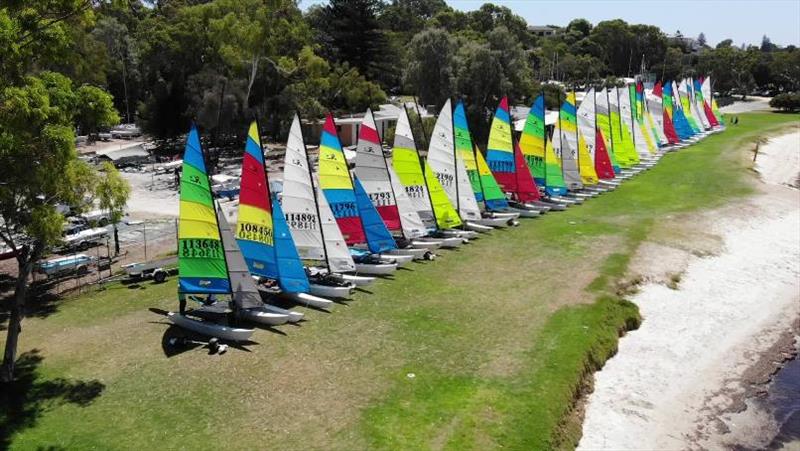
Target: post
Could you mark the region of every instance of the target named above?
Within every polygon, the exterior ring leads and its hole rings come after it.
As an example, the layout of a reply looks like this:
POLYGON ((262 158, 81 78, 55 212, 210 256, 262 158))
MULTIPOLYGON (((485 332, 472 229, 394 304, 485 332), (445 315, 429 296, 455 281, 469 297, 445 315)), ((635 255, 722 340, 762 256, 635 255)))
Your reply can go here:
POLYGON ((143 221, 143 230, 144 250, 144 257, 145 263, 147 260, 147 245, 146 226, 146 221, 143 221))

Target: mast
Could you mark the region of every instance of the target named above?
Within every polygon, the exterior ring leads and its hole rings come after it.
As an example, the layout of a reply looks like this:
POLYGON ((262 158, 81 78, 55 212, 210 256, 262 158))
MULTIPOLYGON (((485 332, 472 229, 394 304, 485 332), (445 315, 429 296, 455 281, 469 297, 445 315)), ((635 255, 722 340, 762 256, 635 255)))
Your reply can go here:
MULTIPOLYGON (((225 246, 222 238, 222 234, 218 215, 221 209, 221 208, 214 197, 212 189, 211 191, 212 181, 208 169, 208 159, 201 142, 199 130, 197 130, 198 140, 200 143, 200 152, 202 156, 204 164, 206 167, 206 172, 207 180, 214 208, 216 226, 220 239, 221 250, 226 267, 226 276, 229 282, 230 294, 233 294, 233 285, 230 276, 230 268, 228 264, 227 257, 225 250, 225 246)), ((259 146, 260 144, 260 135, 259 137, 259 146)), ((193 127, 197 128, 196 125, 193 127)))
MULTIPOLYGON (((519 201, 520 178, 519 178, 520 168, 517 167, 516 156, 516 152, 517 150, 515 144, 514 135, 515 131, 514 126, 514 122, 512 112, 512 105, 511 98, 512 97, 508 96, 509 113, 510 135, 512 151, 512 160, 514 163, 514 175, 517 187, 517 200, 519 201)), ((526 165, 525 170, 529 170, 526 165)))
MULTIPOLYGON (((421 158, 416 141, 416 139, 413 139, 423 177, 425 184, 425 188, 428 193, 427 197, 428 197, 430 207, 434 217, 434 222, 435 230, 439 228, 436 218, 436 214, 428 186, 427 179, 425 179, 426 170, 421 158)), ((413 98, 420 125, 426 142, 427 142, 427 131, 425 130, 424 121, 422 121, 421 113, 420 113, 418 101, 416 95, 413 98)), ((412 138, 413 136, 413 128, 411 127, 412 138)), ((405 111, 405 104, 403 107, 405 111)), ((409 124, 410 127, 410 121, 409 124)))
POLYGON ((546 125, 546 98, 544 90, 543 85, 540 85, 540 90, 543 101, 543 115, 542 119, 543 121, 542 127, 543 126, 543 172, 544 178, 543 176, 545 190, 547 186, 547 157, 546 144, 548 136, 546 125))
POLYGON ((562 134, 561 123, 561 108, 560 89, 558 95, 558 105, 559 109, 558 114, 558 120, 559 142, 560 148, 559 150, 561 161, 562 178, 564 176, 564 172, 563 155, 564 154, 562 134))
POLYGON ((452 102, 451 103, 451 118, 450 122, 451 128, 451 133, 453 141, 453 152, 454 174, 454 179, 456 194, 456 211, 460 216, 460 198, 458 182, 457 152, 456 145, 456 137, 455 132, 452 102))
POLYGON ((634 118, 633 107, 635 103, 635 97, 632 101, 630 94, 630 84, 627 89, 628 91, 628 95, 630 107, 629 106, 631 125, 631 129, 634 149, 636 145, 636 131, 635 133, 636 128, 634 122, 634 118))
POLYGON ((614 147, 613 129, 613 125, 611 119, 611 110, 608 89, 604 87, 605 94, 607 99, 608 117, 609 128, 610 136, 610 140, 611 152, 613 153, 615 152, 614 147))
POLYGON ((318 194, 316 186, 315 186, 311 164, 307 150, 303 132, 302 131, 302 123, 298 114, 296 114, 300 128, 301 141, 307 165, 307 169, 312 190, 314 203, 317 216, 317 221, 322 241, 326 267, 330 275, 331 272, 330 267, 330 263, 325 240, 321 214, 319 207, 318 194))
MULTIPOLYGON (((389 182, 390 190, 393 198, 395 202, 395 206, 398 210, 398 218, 400 222, 401 226, 401 233, 405 239, 406 238, 403 230, 402 223, 402 214, 400 214, 399 209, 397 206, 397 199, 396 195, 392 181, 391 175, 389 171, 388 164, 386 157, 383 152, 383 138, 381 134, 378 130, 377 123, 376 123, 376 132, 379 137, 379 143, 381 155, 389 182)), ((373 123, 374 121, 374 113, 373 115, 373 123)))
POLYGON ((573 96, 575 100, 575 118, 576 122, 575 124, 576 128, 575 132, 576 138, 576 160, 578 168, 579 176, 580 174, 580 163, 579 138, 578 125, 577 98, 575 94, 575 87, 573 83, 573 96))
POLYGON ((618 104, 618 114, 620 118, 619 129, 620 136, 624 142, 624 136, 622 132, 622 128, 621 107, 621 103, 620 99, 618 86, 615 86, 615 90, 617 98, 618 104))

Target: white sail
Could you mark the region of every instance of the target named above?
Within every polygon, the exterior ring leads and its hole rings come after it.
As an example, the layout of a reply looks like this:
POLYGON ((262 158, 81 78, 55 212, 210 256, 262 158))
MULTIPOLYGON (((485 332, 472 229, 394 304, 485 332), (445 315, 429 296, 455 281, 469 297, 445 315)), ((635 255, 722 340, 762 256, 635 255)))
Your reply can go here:
POLYGON ((711 84, 710 77, 706 76, 701 85, 701 92, 704 100, 710 107, 712 101, 711 84))
POLYGON ((595 144, 596 140, 595 115, 596 111, 595 102, 595 91, 592 87, 584 97, 577 111, 577 117, 579 133, 583 136, 593 163, 595 159, 595 144))
POLYGON ((664 132, 663 109, 662 100, 651 91, 646 91, 646 97, 648 108, 648 112, 655 125, 655 131, 658 137, 658 141, 663 145, 669 144, 664 132))
POLYGON ((329 264, 329 268, 331 272, 351 272, 355 271, 355 264, 347 246, 330 207, 323 193, 318 188, 317 197, 319 202, 320 220, 324 237, 324 244, 327 252, 329 264))
POLYGON ((419 238, 425 236, 427 233, 426 227, 413 205, 410 199, 407 195, 392 166, 387 161, 387 167, 389 175, 395 194, 395 198, 401 221, 403 236, 407 239, 419 238))
POLYGON ((629 86, 620 90, 620 108, 621 120, 623 124, 631 134, 636 152, 641 156, 649 156, 650 154, 647 144, 640 126, 637 120, 633 117, 632 110, 629 86))
POLYGON ((577 138, 575 129, 570 130, 570 125, 561 118, 559 112, 559 119, 556 123, 552 139, 553 148, 556 155, 561 161, 563 179, 568 189, 573 190, 584 188, 577 164, 577 138))
MULTIPOLYGON (((362 120, 359 130, 354 171, 373 204, 381 215, 388 214, 394 216, 393 212, 387 211, 382 207, 396 207, 396 201, 390 180, 386 162, 372 111, 368 109, 362 120)), ((383 217, 390 231, 400 231, 400 225, 395 218, 383 217)))
POLYGON ((689 99, 692 106, 692 111, 696 118, 698 118, 702 124, 703 128, 707 130, 711 128, 710 123, 704 112, 704 109, 700 98, 702 93, 698 94, 695 89, 694 80, 690 79, 688 81, 688 86, 690 93, 689 99))
POLYGON ((481 215, 471 187, 463 161, 457 155, 455 148, 451 102, 449 98, 445 103, 438 117, 431 138, 427 158, 428 163, 435 173, 440 183, 444 189, 451 203, 456 206, 460 216, 464 219, 480 219, 481 215))
POLYGON ((318 219, 315 197, 299 117, 295 115, 289 134, 285 156, 284 177, 281 205, 290 231, 301 259, 314 260, 324 260, 324 245, 318 219))

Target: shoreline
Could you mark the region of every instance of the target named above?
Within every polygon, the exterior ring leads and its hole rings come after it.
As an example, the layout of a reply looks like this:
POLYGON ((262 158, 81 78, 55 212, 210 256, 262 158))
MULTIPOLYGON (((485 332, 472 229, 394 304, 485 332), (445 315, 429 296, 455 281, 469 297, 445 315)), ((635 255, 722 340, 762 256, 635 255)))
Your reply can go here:
POLYGON ((800 191, 793 187, 800 169, 798 154, 800 129, 796 127, 762 145, 754 168, 763 180, 757 195, 716 210, 689 217, 674 218, 674 224, 663 224, 665 238, 644 243, 631 264, 631 271, 645 282, 631 300, 639 306, 644 320, 641 328, 620 339, 619 351, 595 377, 595 391, 587 397, 583 434, 578 449, 590 449, 764 447, 776 436, 779 426, 773 419, 769 408, 761 408, 756 397, 764 394, 768 382, 795 349, 796 336, 800 333, 800 236, 800 191), (675 237, 676 229, 687 235, 675 237))

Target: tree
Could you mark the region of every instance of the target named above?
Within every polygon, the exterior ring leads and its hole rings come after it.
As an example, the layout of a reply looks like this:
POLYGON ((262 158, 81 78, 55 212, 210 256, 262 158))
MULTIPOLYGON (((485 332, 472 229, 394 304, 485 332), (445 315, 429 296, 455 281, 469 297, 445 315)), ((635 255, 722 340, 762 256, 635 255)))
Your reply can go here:
POLYGON ((697 39, 697 43, 701 48, 706 47, 707 43, 706 37, 704 33, 702 32, 698 35, 697 39))
MULTIPOLYGON (((29 278, 35 263, 49 246, 61 239, 63 216, 55 209, 58 203, 80 208, 90 198, 96 178, 94 171, 76 157, 74 132, 78 94, 73 88, 71 80, 59 73, 39 70, 60 65, 70 58, 62 53, 72 45, 70 27, 87 19, 91 3, 72 0, 31 0, 0 9, 0 36, 8 37, 0 40, 0 128, 0 239, 16 254, 17 270, 13 299, 8 305, 9 315, 8 329, 0 375, 0 381, 13 380, 18 340, 27 299, 29 278)), ((96 117, 110 117, 111 113, 95 110, 96 117)))
POLYGON ((566 27, 566 32, 574 32, 578 33, 579 37, 582 38, 588 37, 591 32, 593 27, 589 20, 582 18, 572 20, 566 27))
POLYGON ((800 94, 794 93, 793 94, 787 93, 783 93, 776 96, 771 99, 769 105, 774 108, 789 112, 793 112, 800 109, 800 94))
POLYGON ((115 108, 112 96, 102 89, 92 86, 84 85, 77 89, 75 93, 76 98, 75 113, 75 121, 82 133, 90 134, 109 127, 116 125, 120 122, 120 118, 115 108))
POLYGON ((771 52, 777 48, 777 46, 771 43, 771 42, 770 38, 766 35, 764 35, 760 46, 760 50, 763 52, 771 52))
POLYGON ((455 42, 447 32, 441 29, 433 28, 421 32, 414 36, 409 45, 408 65, 404 74, 404 79, 407 91, 417 93, 421 102, 427 104, 441 105, 445 100, 455 94, 455 55, 456 47, 455 42))
POLYGON ((95 193, 99 202, 99 209, 109 212, 110 220, 114 229, 115 255, 118 255, 120 251, 117 226, 124 214, 124 209, 131 192, 131 188, 128 182, 121 175, 112 163, 106 161, 101 169, 104 174, 98 182, 95 188, 95 193))

